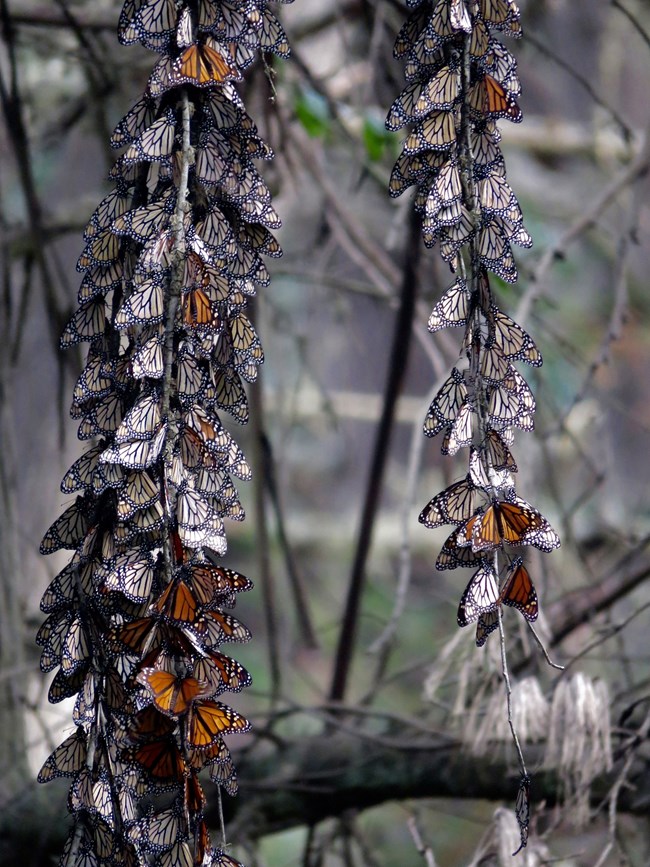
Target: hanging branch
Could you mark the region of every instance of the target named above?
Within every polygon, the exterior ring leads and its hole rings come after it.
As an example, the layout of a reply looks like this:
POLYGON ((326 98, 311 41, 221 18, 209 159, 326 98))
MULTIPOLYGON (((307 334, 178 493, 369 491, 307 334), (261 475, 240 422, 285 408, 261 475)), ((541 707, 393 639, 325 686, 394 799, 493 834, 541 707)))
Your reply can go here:
POLYGON ((392 131, 413 124, 390 178, 390 194, 395 197, 416 184, 415 210, 421 214, 424 245, 437 247, 456 278, 433 309, 428 324, 431 332, 450 327, 464 327, 461 360, 432 400, 423 429, 429 438, 444 432, 442 454, 454 455, 464 448, 470 450, 467 476, 432 498, 418 517, 426 527, 455 526, 436 560, 436 569, 475 568, 461 597, 457 619, 460 627, 476 623, 476 644, 482 647, 493 630, 501 628, 502 662, 510 725, 522 772, 515 811, 524 847, 527 841, 530 782, 512 718, 505 635, 502 624, 502 605, 514 607, 531 623, 538 617, 538 596, 522 558, 508 554, 510 546, 533 546, 548 552, 558 547, 561 541, 545 517, 516 493, 513 475, 519 469, 511 452, 513 429, 532 431, 535 397, 514 362, 540 367, 543 359, 531 337, 497 305, 489 280, 488 271, 510 284, 518 280, 511 245, 530 247, 532 240, 524 228, 520 205, 507 181, 496 119, 523 120, 516 100, 520 92, 516 60, 494 35, 495 30, 520 37, 519 10, 514 0, 407 0, 407 5, 416 7, 397 37, 394 56, 406 58, 406 87, 389 110, 386 125, 392 131))
POLYGON ((218 697, 250 685, 250 674, 220 648, 223 643, 250 640, 248 628, 226 611, 253 582, 218 562, 227 550, 224 519, 243 520, 244 514, 232 478, 251 478, 245 457, 221 421, 223 412, 244 424, 249 416, 243 381, 255 381, 263 350, 245 310, 250 297, 270 279, 260 255, 278 256, 282 253, 270 230, 280 225, 269 191, 252 161, 272 157, 233 86, 261 49, 288 56, 285 33, 263 0, 249 2, 243 15, 233 17, 218 4, 126 1, 120 17, 118 37, 125 46, 137 42, 161 55, 142 97, 115 128, 110 145, 125 150, 109 174, 115 189, 99 204, 84 232, 86 244, 76 267, 85 274, 78 294, 79 307, 62 334, 63 347, 89 341, 88 361, 75 387, 71 415, 80 421, 79 438, 97 441, 65 474, 61 491, 78 496, 44 536, 40 551, 73 550, 72 560, 47 588, 40 607, 49 616, 38 633, 42 671, 58 670, 48 694, 52 702, 75 696, 74 732, 49 756, 38 777, 42 783, 63 775, 72 778, 69 805, 74 820, 61 863, 67 867, 91 863, 239 865, 225 850, 225 828, 217 846, 210 840, 200 770, 209 768, 221 814, 221 790, 234 796, 238 781, 223 735, 245 732, 250 723, 218 697))

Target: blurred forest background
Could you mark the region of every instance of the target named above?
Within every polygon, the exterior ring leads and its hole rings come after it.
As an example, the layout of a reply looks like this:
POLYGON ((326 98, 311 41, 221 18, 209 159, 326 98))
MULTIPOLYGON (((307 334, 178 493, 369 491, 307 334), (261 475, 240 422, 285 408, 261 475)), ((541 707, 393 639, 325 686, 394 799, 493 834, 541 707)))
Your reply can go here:
MULTIPOLYGON (((266 354, 248 429, 229 427, 256 468, 255 481, 239 489, 249 519, 230 528, 227 563, 257 581, 236 610, 255 637, 235 655, 254 675, 254 685, 232 703, 254 721, 255 732, 233 744, 240 773, 240 792, 229 827, 239 858, 264 867, 427 864, 509 864, 518 839, 512 809, 518 778, 506 728, 498 635, 477 650, 472 629, 458 630, 455 613, 466 572, 436 572, 433 565, 446 531, 425 531, 416 517, 428 499, 467 471, 461 457, 447 458, 420 431, 428 403, 459 354, 460 332, 427 333, 427 314, 452 279, 436 252, 422 249, 416 318, 367 565, 353 668, 343 702, 329 703, 333 664, 382 400, 407 243, 411 194, 391 201, 386 188, 401 136, 384 131, 384 116, 403 85, 402 64, 392 59, 392 44, 407 12, 398 0, 297 0, 279 11, 293 48, 293 60, 273 64, 273 89, 261 64, 250 71, 242 87, 249 110, 277 157, 261 169, 274 190, 284 257, 269 263, 273 284, 259 296, 254 317, 266 354), (283 787, 294 799, 280 807, 272 800, 283 787)), ((521 0, 524 38, 507 44, 520 62, 522 125, 500 124, 509 180, 521 204, 534 248, 515 252, 521 278, 514 287, 495 282, 501 306, 531 332, 545 359, 530 381, 538 402, 535 433, 516 435, 517 492, 543 511, 562 536, 562 548, 548 557, 530 555, 542 608, 537 629, 563 674, 549 666, 519 616, 508 611, 505 626, 522 739, 534 781, 530 846, 512 864, 650 864, 650 751, 649 552, 650 302, 646 286, 650 265, 649 149, 650 6, 643 0, 521 0)), ((156 58, 149 51, 116 43, 119 0, 2 0, 2 159, 0 167, 2 282, 0 357, 0 688, 0 810, 14 826, 37 815, 42 852, 64 823, 64 783, 37 794, 34 773, 71 725, 67 703, 50 708, 34 642, 41 592, 66 561, 38 556, 39 540, 65 504, 58 481, 82 450, 67 412, 82 355, 58 351, 58 337, 75 304, 82 227, 109 188, 110 132, 141 92, 156 58)), ((5 842, 2 864, 18 863, 5 842)))

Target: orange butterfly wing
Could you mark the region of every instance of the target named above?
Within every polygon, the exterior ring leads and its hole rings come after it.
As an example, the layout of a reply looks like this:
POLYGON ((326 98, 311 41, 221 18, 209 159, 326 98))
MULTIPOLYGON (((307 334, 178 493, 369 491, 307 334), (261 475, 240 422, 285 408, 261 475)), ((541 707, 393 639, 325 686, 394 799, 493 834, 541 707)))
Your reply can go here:
POLYGON ((528 572, 519 557, 511 563, 510 572, 505 585, 501 593, 501 600, 504 604, 515 608, 521 612, 526 619, 532 622, 537 619, 539 609, 537 593, 528 572))
POLYGON ((196 749, 207 749, 223 734, 247 731, 250 727, 249 721, 231 708, 218 702, 208 701, 196 701, 192 708, 188 733, 188 741, 190 746, 196 749))
POLYGON ((204 692, 204 685, 194 677, 179 678, 174 674, 164 670, 153 668, 145 668, 137 675, 137 680, 145 685, 153 696, 154 704, 161 712, 173 716, 177 716, 186 712, 191 702, 204 692))

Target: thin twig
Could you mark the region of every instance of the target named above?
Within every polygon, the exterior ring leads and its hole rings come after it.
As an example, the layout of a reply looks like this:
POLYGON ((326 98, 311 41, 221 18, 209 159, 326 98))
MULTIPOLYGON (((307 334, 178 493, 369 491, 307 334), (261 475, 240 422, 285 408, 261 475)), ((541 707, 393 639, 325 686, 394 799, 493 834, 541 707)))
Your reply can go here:
POLYGON ((384 394, 382 414, 376 434, 354 559, 348 589, 337 649, 333 677, 329 695, 331 700, 341 700, 344 696, 355 642, 358 614, 365 577, 365 566, 372 539, 373 528, 381 494, 382 482, 395 415, 395 409, 406 371, 412 332, 412 324, 417 288, 417 270, 420 254, 420 217, 412 210, 407 240, 400 306, 396 320, 384 394))

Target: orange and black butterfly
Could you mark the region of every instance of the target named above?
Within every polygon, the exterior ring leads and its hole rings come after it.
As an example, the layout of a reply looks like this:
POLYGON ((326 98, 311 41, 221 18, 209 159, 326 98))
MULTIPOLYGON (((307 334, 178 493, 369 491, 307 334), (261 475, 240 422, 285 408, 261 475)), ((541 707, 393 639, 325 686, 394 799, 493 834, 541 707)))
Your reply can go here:
POLYGON ((470 91, 470 103, 473 108, 482 115, 486 115, 496 118, 503 117, 515 122, 520 122, 523 116, 520 108, 513 96, 494 78, 487 73, 481 80, 477 81, 470 91))
POLYGON ((152 696, 154 704, 158 710, 170 716, 179 716, 187 711, 194 700, 205 694, 211 688, 201 681, 191 676, 183 677, 178 676, 174 673, 158 668, 144 668, 138 673, 136 680, 145 686, 152 696))
POLYGON ((520 558, 515 558, 510 565, 503 588, 501 592, 499 601, 520 611, 527 620, 533 623, 537 618, 539 610, 537 593, 528 572, 520 558))
POLYGON ((560 539, 544 516, 523 499, 511 494, 509 498, 501 501, 495 500, 485 511, 479 512, 473 516, 461 526, 458 532, 458 543, 461 547, 471 545, 473 552, 489 551, 501 548, 504 542, 512 546, 531 545, 547 553, 560 546, 560 539))
POLYGON ((192 705, 187 733, 187 741, 189 747, 200 750, 209 748, 224 734, 247 732, 250 728, 250 722, 231 708, 219 702, 197 700, 192 705))
POLYGON ((165 737, 155 741, 143 744, 131 752, 132 758, 142 766, 156 782, 181 779, 188 774, 188 769, 174 738, 170 737, 165 737))
POLYGON ((175 580, 168 585, 154 604, 155 610, 170 620, 185 623, 193 623, 197 617, 197 601, 192 591, 183 580, 175 580))
POLYGON ((209 683, 213 692, 220 692, 224 690, 238 691, 250 685, 252 681, 250 673, 242 666, 232 658, 216 650, 206 650, 206 657, 199 657, 194 664, 194 673, 198 679, 209 683))
POLYGON ((435 566, 437 570, 442 571, 463 567, 468 568, 473 568, 481 565, 483 561, 483 554, 473 551, 471 546, 466 544, 459 545, 458 538, 459 534, 457 530, 454 530, 445 542, 436 560, 435 566))
POLYGON ((199 87, 208 87, 231 80, 241 80, 241 75, 231 58, 224 55, 222 47, 218 41, 208 37, 203 44, 194 42, 185 49, 176 62, 173 76, 176 83, 192 84, 199 87))

